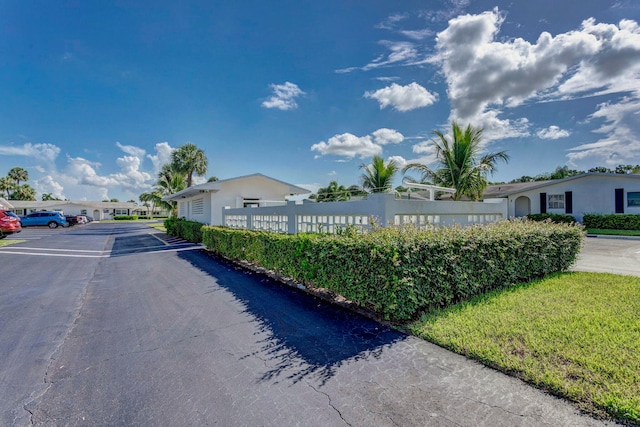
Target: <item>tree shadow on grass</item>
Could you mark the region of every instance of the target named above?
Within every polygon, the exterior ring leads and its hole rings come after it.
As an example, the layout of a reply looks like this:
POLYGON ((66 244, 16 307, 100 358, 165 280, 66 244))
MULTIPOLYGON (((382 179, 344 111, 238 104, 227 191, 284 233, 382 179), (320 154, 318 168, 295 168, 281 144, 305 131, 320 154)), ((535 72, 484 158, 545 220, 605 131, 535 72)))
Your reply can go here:
POLYGON ((261 381, 276 381, 284 378, 295 383, 305 378, 317 378, 322 386, 346 361, 367 358, 378 358, 385 347, 404 339, 405 335, 386 326, 294 288, 278 282, 263 274, 252 272, 203 251, 180 252, 178 256, 202 271, 215 278, 217 285, 231 293, 245 308, 245 312, 255 318, 258 325, 259 333, 266 333, 267 338, 259 342, 261 349, 244 357, 260 357, 270 369, 262 376, 261 381))

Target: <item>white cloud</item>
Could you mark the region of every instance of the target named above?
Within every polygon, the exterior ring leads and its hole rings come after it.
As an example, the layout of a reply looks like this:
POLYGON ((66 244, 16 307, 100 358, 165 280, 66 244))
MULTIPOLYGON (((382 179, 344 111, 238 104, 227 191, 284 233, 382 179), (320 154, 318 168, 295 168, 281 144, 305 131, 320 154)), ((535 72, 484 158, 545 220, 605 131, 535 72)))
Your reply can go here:
POLYGON ((438 98, 437 94, 429 91, 417 83, 413 82, 405 86, 401 86, 393 82, 390 86, 371 92, 367 92, 363 95, 367 98, 372 98, 378 101, 381 109, 390 106, 401 112, 407 111, 431 105, 436 102, 438 98))
POLYGON ((0 146, 0 155, 10 155, 31 157, 39 160, 43 160, 49 162, 54 162, 60 152, 60 148, 55 145, 46 143, 42 144, 43 143, 34 144, 30 143, 26 143, 21 146, 16 146, 12 145, 6 146, 0 146))
POLYGON ((66 199, 64 192, 64 187, 59 183, 50 175, 47 175, 35 181, 34 182, 34 187, 37 193, 41 194, 46 193, 51 193, 54 198, 62 199, 62 200, 66 199))
POLYGON ((447 82, 447 91, 452 107, 451 119, 485 128, 486 140, 529 135, 529 124, 526 118, 505 119, 501 117, 503 109, 521 105, 525 101, 549 101, 579 97, 634 91, 640 84, 640 30, 636 21, 624 20, 618 25, 596 23, 594 19, 585 20, 579 29, 553 36, 546 32, 542 32, 534 44, 520 38, 498 41, 498 35, 505 16, 496 9, 476 15, 463 15, 450 20, 448 27, 436 36, 437 53, 429 61, 440 66, 447 82))
POLYGON ((595 142, 580 145, 569 150, 567 156, 572 167, 593 164, 603 164, 610 167, 620 164, 640 163, 640 90, 632 96, 625 97, 617 103, 609 102, 600 104, 595 112, 589 116, 588 120, 592 122, 597 121, 603 122, 594 132, 603 136, 595 142))
POLYGON ((389 144, 397 144, 405 140, 404 136, 396 130, 385 128, 380 128, 371 134, 360 137, 354 135, 350 133, 345 133, 331 137, 327 142, 322 142, 312 145, 311 150, 321 153, 315 157, 323 155, 332 155, 343 156, 351 159, 357 156, 361 158, 366 158, 381 154, 383 149, 382 146, 389 144))
POLYGON ((155 155, 148 154, 147 156, 151 161, 153 165, 153 171, 155 177, 158 174, 164 165, 170 161, 171 155, 174 150, 167 142, 156 143, 154 148, 156 153, 155 155))
POLYGON ((137 157, 141 157, 141 158, 145 156, 146 152, 144 149, 137 147, 129 145, 124 145, 119 142, 116 142, 116 145, 124 152, 129 155, 137 157))
POLYGON ((350 133, 342 134, 331 137, 327 142, 322 142, 312 145, 311 150, 319 152, 322 155, 331 155, 344 156, 350 158, 357 156, 361 158, 370 157, 374 155, 379 155, 382 151, 382 147, 373 142, 371 136, 367 135, 362 137, 358 137, 350 133))
POLYGON ((282 110, 288 110, 297 108, 296 98, 305 94, 296 84, 290 82, 286 82, 281 85, 271 84, 270 86, 274 93, 275 94, 261 104, 266 108, 274 108, 282 110))
POLYGON ((375 143, 379 145, 394 144, 400 143, 404 140, 404 136, 396 130, 385 128, 381 128, 373 132, 373 139, 375 143))
POLYGON ((536 133, 537 136, 542 139, 557 139, 569 137, 571 133, 569 131, 561 129, 557 126, 553 125, 543 129, 539 129, 536 133))

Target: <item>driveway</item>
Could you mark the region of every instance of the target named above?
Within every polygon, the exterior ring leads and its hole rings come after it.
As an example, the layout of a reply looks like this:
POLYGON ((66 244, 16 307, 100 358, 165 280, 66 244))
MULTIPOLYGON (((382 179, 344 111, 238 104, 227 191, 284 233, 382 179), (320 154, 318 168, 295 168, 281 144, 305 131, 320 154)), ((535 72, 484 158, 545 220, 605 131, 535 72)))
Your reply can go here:
POLYGON ((599 236, 601 237, 589 237, 585 238, 582 249, 572 270, 577 271, 600 272, 640 276, 640 239, 634 238, 620 238, 599 236))
POLYGON ((411 337, 211 256, 199 246, 173 240, 152 229, 134 224, 94 224, 0 248, 0 411, 0 425, 141 426, 254 426, 427 426, 598 426, 607 424, 581 414, 574 406, 512 378, 424 341, 411 337))

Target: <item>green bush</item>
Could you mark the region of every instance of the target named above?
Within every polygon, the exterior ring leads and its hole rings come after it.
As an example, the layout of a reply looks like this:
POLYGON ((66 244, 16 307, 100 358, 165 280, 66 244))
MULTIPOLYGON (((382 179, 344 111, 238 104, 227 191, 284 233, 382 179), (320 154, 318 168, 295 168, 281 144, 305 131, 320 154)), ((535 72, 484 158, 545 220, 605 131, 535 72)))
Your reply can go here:
POLYGON ((640 230, 640 215, 624 214, 610 214, 606 215, 600 214, 585 214, 583 218, 583 224, 586 228, 620 230, 640 230))
POLYGON ((549 221, 554 223, 563 224, 571 224, 575 222, 575 218, 572 215, 564 214, 542 213, 544 214, 531 214, 527 215, 527 218, 533 221, 549 221))
POLYGON ((167 234, 179 237, 193 243, 202 243, 202 228, 204 224, 193 221, 188 221, 183 218, 177 218, 173 217, 165 220, 164 223, 167 234))
POLYGON ((114 216, 113 220, 138 220, 138 216, 136 215, 123 215, 119 216, 114 216))
POLYGON ((337 235, 319 234, 303 234, 291 235, 207 226, 202 228, 203 242, 211 251, 234 260, 245 260, 277 273, 315 287, 328 289, 390 320, 406 322, 428 307, 442 307, 490 290, 540 277, 553 272, 565 270, 574 262, 579 251, 584 233, 581 226, 523 221, 506 221, 483 226, 441 228, 425 231, 408 228, 381 228, 369 233, 337 235))

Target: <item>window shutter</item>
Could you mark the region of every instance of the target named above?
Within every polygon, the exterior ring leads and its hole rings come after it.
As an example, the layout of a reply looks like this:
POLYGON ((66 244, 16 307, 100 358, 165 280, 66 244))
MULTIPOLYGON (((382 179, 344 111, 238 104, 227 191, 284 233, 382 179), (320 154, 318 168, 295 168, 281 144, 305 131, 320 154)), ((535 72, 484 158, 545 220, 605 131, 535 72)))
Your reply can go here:
POLYGON ((540 193, 540 213, 542 213, 543 214, 547 212, 547 193, 540 193))
POLYGON ((615 213, 624 213, 624 189, 622 188, 617 188, 619 189, 615 189, 615 213))
POLYGON ((573 213, 572 196, 572 191, 569 191, 565 192, 565 213, 567 214, 571 214, 573 213))

